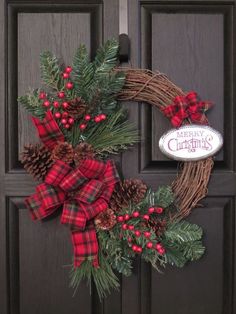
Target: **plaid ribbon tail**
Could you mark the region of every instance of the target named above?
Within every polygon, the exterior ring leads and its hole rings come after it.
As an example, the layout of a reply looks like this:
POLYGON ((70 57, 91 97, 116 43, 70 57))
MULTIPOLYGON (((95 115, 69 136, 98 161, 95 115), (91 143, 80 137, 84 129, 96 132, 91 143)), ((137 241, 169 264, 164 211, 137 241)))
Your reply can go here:
POLYGON ((59 141, 64 142, 65 140, 64 136, 54 118, 53 117, 51 110, 47 111, 43 120, 41 120, 35 117, 32 117, 32 120, 38 132, 38 135, 41 140, 44 144, 46 146, 51 150, 52 150, 59 141))

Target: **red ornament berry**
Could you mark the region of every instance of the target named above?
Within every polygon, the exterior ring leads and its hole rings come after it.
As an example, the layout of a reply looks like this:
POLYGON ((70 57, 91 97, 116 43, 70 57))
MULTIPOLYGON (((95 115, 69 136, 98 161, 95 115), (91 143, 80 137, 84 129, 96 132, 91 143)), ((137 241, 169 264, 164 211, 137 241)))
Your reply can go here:
POLYGON ((134 230, 134 225, 129 225, 128 228, 130 230, 134 230))
POLYGON ((54 101, 53 104, 54 108, 59 108, 60 105, 58 101, 54 101))
POLYGON ((72 117, 68 119, 68 123, 71 125, 74 124, 74 119, 72 117))
POLYGON ((124 220, 126 220, 126 221, 130 219, 130 215, 126 214, 124 216, 124 220))
POLYGON ((144 234, 145 237, 148 238, 152 235, 151 234, 149 231, 145 231, 144 234))
POLYGON ((100 116, 96 116, 94 119, 95 122, 98 123, 101 121, 101 120, 100 116))
POLYGON ((69 78, 69 73, 65 72, 62 74, 63 79, 65 79, 69 78))
POLYGON ((143 251, 142 247, 138 246, 137 248, 137 252, 140 253, 142 253, 142 249, 143 251))
POLYGON ((123 224, 122 227, 123 230, 127 230, 128 227, 127 224, 123 224))
POLYGON ((66 111, 62 113, 62 117, 65 118, 67 118, 69 114, 68 115, 68 111, 67 113, 66 111))
POLYGON ((100 117, 101 120, 106 120, 106 115, 105 114, 101 114, 100 117))
POLYGON ((149 218, 149 215, 145 214, 144 216, 143 214, 143 219, 148 220, 149 220, 150 216, 149 218))
POLYGON ((54 115, 56 119, 57 117, 57 119, 61 118, 61 113, 60 112, 56 112, 54 115))
POLYGON ((84 130, 85 129, 87 125, 85 124, 80 124, 79 128, 81 129, 79 130, 84 130))
POLYGON ((45 99, 46 97, 46 93, 44 92, 40 92, 39 97, 39 99, 45 99))
POLYGON ((85 121, 89 121, 91 118, 91 116, 87 114, 88 115, 85 115, 84 119, 85 121))
POLYGON ((137 251, 138 247, 137 245, 132 245, 132 249, 135 253, 137 251))
POLYGON ((50 106, 50 102, 47 100, 46 99, 43 103, 43 104, 45 107, 49 107, 50 106))
POLYGON ((67 82, 66 84, 66 88, 69 89, 73 89, 74 85, 72 82, 67 82))
POLYGON ((155 210, 156 213, 161 214, 162 213, 164 209, 161 207, 156 207, 155 210))
POLYGON ((150 207, 148 210, 149 214, 152 214, 155 210, 155 208, 154 207, 150 207))
POLYGON ((67 66, 65 70, 66 73, 71 73, 72 69, 72 67, 71 66, 67 66))
POLYGON ((156 250, 158 250, 158 251, 163 248, 161 244, 159 243, 157 243, 156 246, 156 250))
POLYGON ((136 212, 133 212, 132 216, 135 218, 139 217, 139 215, 140 215, 138 211, 134 211, 136 212))
POLYGON ((132 238, 131 237, 127 237, 129 238, 127 239, 130 244, 132 242, 132 238))
POLYGON ((165 253, 165 248, 162 247, 162 248, 158 250, 158 251, 160 255, 164 255, 165 253))
POLYGON ((63 126, 67 129, 69 129, 71 125, 67 123, 63 126))
POLYGON ((63 108, 66 109, 69 107, 69 103, 67 102, 63 102, 62 105, 63 108))
POLYGON ((134 232, 136 237, 140 237, 141 236, 141 232, 138 230, 137 230, 134 232))
POLYGON ((147 248, 151 249, 153 247, 153 243, 152 242, 148 242, 146 245, 147 248))
POLYGON ((60 98, 64 98, 65 97, 65 93, 62 91, 60 92, 58 92, 58 97, 60 98))
POLYGON ((117 219, 118 222, 123 222, 124 221, 124 217, 122 216, 118 216, 117 219))
POLYGON ((62 120, 61 118, 61 123, 63 124, 67 124, 67 119, 63 118, 62 120))

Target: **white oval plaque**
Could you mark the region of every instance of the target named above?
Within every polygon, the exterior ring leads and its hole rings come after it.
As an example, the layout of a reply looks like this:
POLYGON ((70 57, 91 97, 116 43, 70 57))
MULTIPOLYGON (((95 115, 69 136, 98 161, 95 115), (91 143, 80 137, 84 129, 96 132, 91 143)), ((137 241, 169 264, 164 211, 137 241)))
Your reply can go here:
POLYGON ((170 129, 167 133, 163 134, 159 141, 159 146, 162 152, 167 156, 173 159, 185 161, 198 160, 204 159, 215 154, 218 150, 219 151, 223 144, 223 139, 220 133, 214 129, 208 126, 192 125, 188 125, 175 129, 170 129))

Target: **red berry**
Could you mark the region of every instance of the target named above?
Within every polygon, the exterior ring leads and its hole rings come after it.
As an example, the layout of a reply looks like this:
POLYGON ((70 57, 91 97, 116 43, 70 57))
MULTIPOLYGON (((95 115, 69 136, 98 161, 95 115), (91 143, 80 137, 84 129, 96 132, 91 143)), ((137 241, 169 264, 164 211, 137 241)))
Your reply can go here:
POLYGON ((85 129, 87 125, 85 124, 80 124, 79 128, 81 129, 79 130, 84 130, 85 129))
POLYGON ((56 119, 57 117, 57 119, 61 118, 61 113, 60 112, 56 112, 54 115, 56 119))
POLYGON ((65 70, 66 73, 70 73, 72 71, 72 67, 71 66, 67 66, 65 70))
POLYGON ((117 219, 118 222, 123 222, 124 221, 124 217, 122 216, 118 216, 117 219))
POLYGON ((60 105, 58 101, 54 101, 53 104, 54 108, 59 108, 60 105))
POLYGON ((58 92, 58 97, 60 98, 64 98, 65 97, 65 93, 62 91, 60 92, 58 92))
POLYGON ((88 115, 85 115, 84 119, 86 120, 84 121, 89 121, 91 118, 91 116, 87 114, 88 115))
POLYGON ((151 249, 153 247, 153 243, 152 242, 148 242, 146 245, 147 248, 151 249))
POLYGON ((69 89, 73 89, 73 85, 74 86, 72 82, 67 82, 66 84, 66 88, 69 89))
POLYGON ((124 216, 124 220, 129 220, 130 219, 130 215, 126 214, 124 216))
POLYGON ((159 243, 157 243, 156 246, 156 250, 158 250, 158 251, 163 248, 161 244, 159 243))
POLYGON ((123 230, 127 230, 128 227, 127 224, 123 224, 122 227, 123 230))
POLYGON ((69 73, 65 72, 62 74, 62 75, 64 79, 70 78, 69 77, 69 73))
POLYGON ((127 237, 129 238, 127 239, 130 244, 132 242, 132 238, 131 237, 127 237))
POLYGON ((106 120, 106 115, 105 114, 101 114, 100 117, 101 120, 106 120))
POLYGON ((144 234, 145 237, 148 238, 152 235, 151 234, 149 231, 145 231, 144 234))
POLYGON ((135 253, 137 251, 138 247, 137 245, 132 245, 132 249, 135 253))
POLYGON ((74 124, 74 119, 72 117, 68 119, 68 123, 71 125, 74 124))
POLYGON ((129 225, 128 228, 130 230, 134 230, 134 225, 129 225))
POLYGON ((61 118, 61 123, 63 124, 67 124, 67 119, 63 118, 62 120, 61 118))
POLYGON ((152 214, 155 210, 155 208, 154 207, 150 207, 148 210, 149 214, 152 214))
POLYGON ((143 215, 143 219, 148 220, 149 220, 150 216, 149 218, 149 215, 145 214, 147 215, 143 215))
POLYGON ((138 230, 137 230, 134 232, 136 237, 140 237, 141 236, 141 232, 138 230))
POLYGON ((94 119, 95 122, 98 123, 101 121, 101 120, 100 116, 96 116, 94 119))
POLYGON ((67 118, 69 114, 68 115, 68 111, 67 113, 66 111, 62 113, 62 117, 65 118, 67 118))
POLYGON ((69 103, 67 102, 63 102, 62 105, 63 108, 66 109, 69 107, 69 103))
POLYGON ((46 93, 44 92, 40 92, 39 97, 39 99, 45 99, 46 97, 46 93))
POLYGON ((156 213, 161 214, 162 213, 164 209, 161 207, 156 207, 155 210, 156 213))
POLYGON ((165 253, 165 248, 162 248, 158 251, 160 255, 164 255, 165 253))
POLYGON ((67 129, 71 128, 70 127, 70 124, 67 123, 63 126, 67 129))
POLYGON ((138 246, 140 247, 137 247, 137 251, 138 253, 142 253, 142 247, 138 246))
POLYGON ((132 214, 134 218, 140 217, 138 216, 140 215, 138 211, 134 211, 136 212, 132 212, 134 213, 132 214))
POLYGON ((45 107, 49 107, 50 106, 50 102, 47 100, 45 100, 43 104, 45 107))

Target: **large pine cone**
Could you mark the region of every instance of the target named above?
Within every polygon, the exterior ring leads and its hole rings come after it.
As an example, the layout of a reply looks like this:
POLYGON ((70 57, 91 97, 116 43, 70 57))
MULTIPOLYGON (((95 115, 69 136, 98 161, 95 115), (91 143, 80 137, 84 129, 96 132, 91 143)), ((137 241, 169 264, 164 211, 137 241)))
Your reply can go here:
POLYGON ((141 180, 137 179, 126 179, 122 182, 117 183, 112 195, 110 202, 110 206, 114 211, 118 211, 121 209, 129 206, 130 202, 137 204, 142 201, 145 196, 147 189, 147 187, 141 180))
POLYGON ((53 160, 52 160, 50 151, 44 146, 39 144, 32 144, 24 146, 24 150, 21 154, 21 161, 26 171, 30 174, 36 179, 39 180, 43 180, 51 166, 52 166, 53 160))
POLYGON ((72 145, 66 142, 58 142, 58 143, 54 148, 52 152, 52 158, 54 161, 59 160, 61 160, 69 164, 72 163, 72 162, 74 158, 74 151, 72 145))
POLYGON ((116 217, 112 209, 108 208, 107 209, 96 216, 95 220, 95 224, 98 229, 103 230, 109 230, 113 228, 117 221, 116 222, 116 217))
POLYGON ((79 164, 81 160, 88 159, 93 159, 95 157, 95 153, 93 148, 92 145, 89 144, 85 142, 83 142, 76 146, 74 150, 74 160, 76 164, 79 164))
POLYGON ((79 97, 77 97, 69 102, 69 108, 68 106, 67 111, 71 117, 72 116, 75 119, 77 119, 81 117, 85 114, 87 107, 84 101, 84 100, 79 97))

